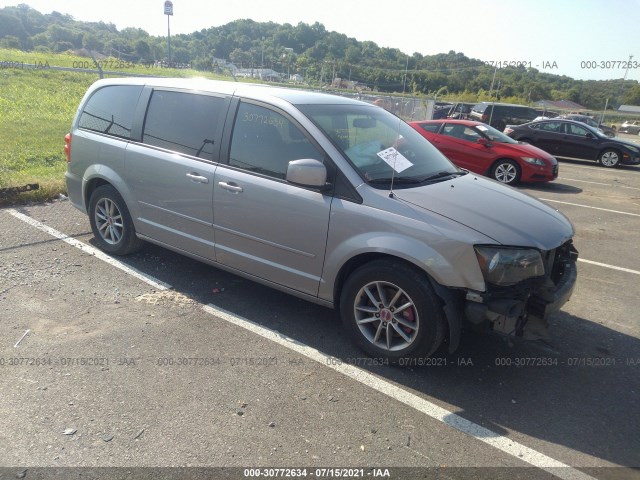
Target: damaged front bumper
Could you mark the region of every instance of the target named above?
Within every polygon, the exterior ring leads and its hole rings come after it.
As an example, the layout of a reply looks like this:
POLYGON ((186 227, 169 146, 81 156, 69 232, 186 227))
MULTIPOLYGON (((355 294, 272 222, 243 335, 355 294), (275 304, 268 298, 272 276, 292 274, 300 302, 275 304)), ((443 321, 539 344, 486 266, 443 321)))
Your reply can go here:
POLYGON ((577 279, 577 263, 578 253, 570 241, 558 248, 545 254, 545 260, 548 272, 545 276, 533 278, 512 286, 504 287, 489 285, 486 292, 467 292, 464 307, 465 318, 473 325, 505 334, 533 340, 547 337, 548 317, 562 307, 571 298, 577 279))

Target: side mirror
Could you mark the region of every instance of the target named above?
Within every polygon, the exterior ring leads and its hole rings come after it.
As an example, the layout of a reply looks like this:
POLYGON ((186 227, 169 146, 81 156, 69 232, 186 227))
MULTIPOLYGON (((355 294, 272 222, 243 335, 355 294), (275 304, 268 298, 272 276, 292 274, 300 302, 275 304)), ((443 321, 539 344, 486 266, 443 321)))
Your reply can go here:
POLYGON ((488 148, 489 146, 490 148, 491 144, 486 138, 481 138, 483 137, 476 139, 476 143, 483 145, 488 148))
POLYGON ((286 175, 286 180, 290 183, 306 187, 319 188, 326 186, 327 176, 327 170, 325 165, 320 161, 313 159, 301 159, 290 161, 288 164, 286 175))
POLYGON ((592 133, 588 132, 585 135, 585 137, 589 139, 593 139, 596 138, 592 133))

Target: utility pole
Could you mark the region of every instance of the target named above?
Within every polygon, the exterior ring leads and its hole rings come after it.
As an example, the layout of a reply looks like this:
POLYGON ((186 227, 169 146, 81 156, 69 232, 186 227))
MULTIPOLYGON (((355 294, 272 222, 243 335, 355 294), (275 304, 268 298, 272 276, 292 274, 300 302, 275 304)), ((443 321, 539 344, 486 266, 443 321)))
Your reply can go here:
POLYGON ((489 96, 491 99, 494 83, 497 72, 497 63, 495 68, 490 88, 489 96))
POLYGON ((171 67, 171 56, 170 33, 170 16, 173 16, 173 3, 168 0, 164 2, 164 14, 167 15, 168 37, 168 66, 171 67))

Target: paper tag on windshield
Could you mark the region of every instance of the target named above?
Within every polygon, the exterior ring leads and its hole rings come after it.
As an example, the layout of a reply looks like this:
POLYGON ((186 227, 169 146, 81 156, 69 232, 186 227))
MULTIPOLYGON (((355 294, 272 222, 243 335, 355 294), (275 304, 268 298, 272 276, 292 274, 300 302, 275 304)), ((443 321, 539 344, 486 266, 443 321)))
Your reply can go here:
POLYGON ((377 153, 377 155, 393 169, 398 173, 399 173, 414 165, 411 162, 393 147, 384 150, 377 153))

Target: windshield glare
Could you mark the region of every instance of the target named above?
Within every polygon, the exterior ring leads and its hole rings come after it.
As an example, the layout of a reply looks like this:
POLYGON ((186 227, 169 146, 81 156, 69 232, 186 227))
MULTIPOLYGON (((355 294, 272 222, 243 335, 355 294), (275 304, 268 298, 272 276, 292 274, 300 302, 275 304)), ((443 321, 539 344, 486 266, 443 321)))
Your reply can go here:
POLYGON ((458 170, 451 162, 422 136, 402 120, 377 105, 298 105, 299 109, 308 117, 329 137, 366 181, 373 182, 377 185, 393 178, 399 187, 404 183, 409 186, 440 172, 457 172, 458 170))

